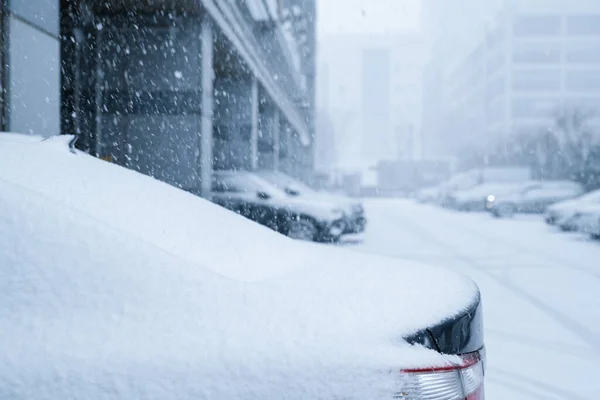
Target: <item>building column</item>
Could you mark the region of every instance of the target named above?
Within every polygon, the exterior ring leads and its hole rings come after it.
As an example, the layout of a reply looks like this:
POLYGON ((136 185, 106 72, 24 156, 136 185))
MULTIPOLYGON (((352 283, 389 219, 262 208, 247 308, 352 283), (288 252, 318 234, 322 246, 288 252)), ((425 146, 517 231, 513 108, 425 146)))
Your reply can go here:
POLYGON ((274 158, 273 163, 273 168, 276 172, 279 170, 280 148, 280 112, 278 108, 274 109, 273 122, 273 154, 274 158))
POLYGON ((257 170, 258 168, 259 156, 258 152, 259 124, 259 91, 257 78, 253 76, 251 82, 250 102, 251 110, 251 135, 250 139, 251 161, 251 170, 257 170))
POLYGON ((212 166, 213 154, 213 94, 214 75, 215 77, 213 62, 213 29, 212 22, 209 16, 205 15, 202 22, 201 31, 201 87, 202 91, 201 110, 200 145, 200 171, 201 195, 206 198, 210 198, 211 191, 213 164, 212 166))

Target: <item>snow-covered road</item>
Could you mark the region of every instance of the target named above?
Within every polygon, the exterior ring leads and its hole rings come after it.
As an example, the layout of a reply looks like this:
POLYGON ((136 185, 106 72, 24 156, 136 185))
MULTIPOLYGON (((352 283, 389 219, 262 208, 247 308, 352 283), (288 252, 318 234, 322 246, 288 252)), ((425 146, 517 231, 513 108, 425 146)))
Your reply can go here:
POLYGON ((432 263, 467 274, 480 285, 483 298, 488 367, 486 395, 488 399, 596 399, 600 393, 600 292, 600 244, 581 235, 561 233, 545 224, 539 216, 522 216, 509 220, 497 220, 485 214, 458 213, 405 200, 386 200, 366 201, 369 220, 368 231, 363 235, 346 239, 343 245, 355 250, 432 263))

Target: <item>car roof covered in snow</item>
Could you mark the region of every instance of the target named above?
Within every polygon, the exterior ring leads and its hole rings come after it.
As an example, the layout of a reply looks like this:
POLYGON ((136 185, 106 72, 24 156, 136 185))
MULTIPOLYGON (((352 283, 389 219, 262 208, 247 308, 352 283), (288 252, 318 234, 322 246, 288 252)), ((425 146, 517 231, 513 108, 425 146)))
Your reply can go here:
POLYGON ((349 250, 296 242, 193 195, 133 171, 67 148, 68 137, 42 139, 0 132, 0 324, 3 333, 0 342, 0 392, 11 398, 171 398, 226 399, 302 397, 334 398, 366 388, 389 390, 386 371, 409 366, 423 366, 455 360, 421 347, 410 345, 400 338, 462 312, 479 293, 473 282, 449 271, 415 263, 365 255, 349 250))
POLYGON ((501 194, 513 191, 517 191, 527 186, 536 183, 532 181, 527 181, 525 182, 512 182, 500 183, 496 182, 486 183, 479 185, 473 188, 459 193, 459 194, 470 195, 478 195, 501 194))

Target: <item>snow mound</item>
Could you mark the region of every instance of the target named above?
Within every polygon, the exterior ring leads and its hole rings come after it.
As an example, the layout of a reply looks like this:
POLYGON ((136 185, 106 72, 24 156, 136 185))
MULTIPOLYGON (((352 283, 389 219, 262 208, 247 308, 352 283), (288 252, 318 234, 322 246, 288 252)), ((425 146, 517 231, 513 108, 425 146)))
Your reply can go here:
POLYGON ((44 140, 0 133, 0 381, 0 398, 35 399, 193 398, 198 399, 313 399, 387 397, 393 391, 397 369, 450 362, 454 358, 409 345, 400 337, 460 312, 474 297, 477 289, 471 282, 449 272, 423 265, 402 263, 322 246, 295 242, 210 203, 151 178, 68 149, 65 138, 44 140))

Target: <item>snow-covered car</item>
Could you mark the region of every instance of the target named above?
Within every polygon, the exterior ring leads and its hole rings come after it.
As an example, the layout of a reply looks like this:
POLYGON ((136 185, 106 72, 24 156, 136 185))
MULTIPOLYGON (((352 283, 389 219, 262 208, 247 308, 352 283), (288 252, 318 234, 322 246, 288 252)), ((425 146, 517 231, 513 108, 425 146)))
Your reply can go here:
POLYGON ((460 191, 455 192, 450 198, 451 207, 461 211, 485 211, 488 209, 490 201, 499 196, 521 190, 531 184, 530 182, 523 182, 519 183, 487 183, 476 186, 468 190, 460 191))
POLYGON ((257 172, 258 176, 280 189, 284 191, 291 196, 299 196, 309 200, 323 201, 334 204, 344 211, 345 228, 343 233, 360 233, 365 231, 367 221, 363 204, 358 200, 339 194, 335 194, 324 191, 318 191, 308 186, 302 182, 278 171, 261 170, 257 172))
POLYGON ((346 219, 344 211, 339 205, 329 199, 312 197, 303 197, 291 195, 255 174, 247 171, 215 171, 213 177, 211 199, 216 203, 249 219, 295 239, 313 241, 336 241, 342 236, 346 227, 346 219))
POLYGON ((509 216, 515 213, 544 213, 547 208, 553 204, 580 196, 584 193, 584 188, 578 182, 557 180, 555 181, 541 181, 535 184, 527 185, 523 190, 500 196, 496 196, 488 202, 488 208, 494 216, 499 217, 509 216))
POLYGON ((436 186, 424 188, 418 191, 417 190, 416 199, 419 203, 437 203, 439 200, 443 191, 443 185, 438 185, 436 186))
MULTIPOLYGON (((477 187, 488 184, 493 185, 497 184, 516 185, 525 184, 531 181, 531 172, 529 168, 505 166, 506 167, 485 167, 472 169, 453 175, 444 185, 445 193, 442 194, 441 204, 447 207, 456 208, 455 197, 463 192, 473 190, 478 191, 477 187)), ((481 210, 482 206, 480 202, 476 204, 477 209, 481 210)), ((466 202, 473 204, 469 199, 466 202)))
POLYGON ((550 206, 546 209, 545 218, 546 223, 557 226, 566 231, 575 230, 576 228, 572 223, 573 216, 583 207, 589 205, 600 204, 600 190, 596 190, 579 197, 559 202, 550 206))
POLYGON ((152 178, 67 148, 68 137, 40 138, 0 133, 0 341, 0 397, 14 399, 211 399, 483 399, 484 363, 480 294, 474 282, 447 269, 291 240, 196 196, 152 178))
POLYGON ((457 192, 464 191, 472 189, 481 183, 480 173, 475 170, 469 170, 452 176, 449 180, 440 185, 439 196, 438 201, 440 205, 447 207, 453 207, 453 195, 457 192))
POLYGON ((595 239, 600 239, 600 204, 586 204, 581 206, 577 212, 571 217, 570 222, 575 228, 575 230, 588 235, 595 239))

